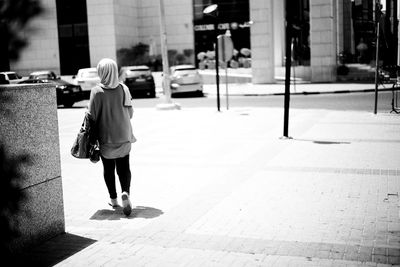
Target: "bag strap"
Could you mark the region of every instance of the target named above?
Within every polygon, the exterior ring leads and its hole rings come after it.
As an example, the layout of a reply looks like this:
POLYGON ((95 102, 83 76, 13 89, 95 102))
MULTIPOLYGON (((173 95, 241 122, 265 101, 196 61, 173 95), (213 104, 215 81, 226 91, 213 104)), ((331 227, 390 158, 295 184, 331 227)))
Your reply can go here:
POLYGON ((130 91, 129 93, 129 88, 127 88, 127 86, 122 83, 120 83, 120 85, 123 91, 123 106, 126 107, 132 107, 131 96, 130 91))

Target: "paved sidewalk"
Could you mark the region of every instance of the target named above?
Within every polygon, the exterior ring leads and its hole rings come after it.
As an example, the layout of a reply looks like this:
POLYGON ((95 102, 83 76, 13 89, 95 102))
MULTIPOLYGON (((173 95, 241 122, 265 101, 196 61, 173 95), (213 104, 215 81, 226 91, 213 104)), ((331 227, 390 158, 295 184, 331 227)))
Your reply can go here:
POLYGON ((169 111, 159 111, 155 109, 136 109, 132 122, 138 142, 134 144, 131 159, 132 175, 132 199, 136 207, 131 217, 125 217, 120 209, 114 210, 107 205, 107 193, 102 177, 102 165, 72 158, 69 154, 70 146, 81 121, 84 109, 59 109, 59 120, 66 227, 66 234, 57 237, 33 249, 24 256, 26 260, 50 266, 317 266, 381 266, 400 265, 400 133, 400 115, 386 113, 346 112, 322 110, 291 110, 289 129, 291 139, 281 138, 283 129, 283 110, 279 108, 253 108, 249 107, 217 112, 212 108, 198 108, 169 111))

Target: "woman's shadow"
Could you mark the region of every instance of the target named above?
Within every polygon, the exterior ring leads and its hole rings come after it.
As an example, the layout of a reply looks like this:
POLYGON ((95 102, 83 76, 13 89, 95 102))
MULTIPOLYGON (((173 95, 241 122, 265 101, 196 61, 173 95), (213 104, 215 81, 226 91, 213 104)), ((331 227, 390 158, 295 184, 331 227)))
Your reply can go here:
POLYGON ((125 216, 121 207, 120 206, 112 209, 106 209, 98 210, 95 214, 91 216, 90 220, 119 220, 122 218, 127 218, 131 219, 138 218, 151 219, 159 216, 163 214, 163 211, 152 207, 136 206, 133 210, 132 208, 132 212, 129 216, 125 216))

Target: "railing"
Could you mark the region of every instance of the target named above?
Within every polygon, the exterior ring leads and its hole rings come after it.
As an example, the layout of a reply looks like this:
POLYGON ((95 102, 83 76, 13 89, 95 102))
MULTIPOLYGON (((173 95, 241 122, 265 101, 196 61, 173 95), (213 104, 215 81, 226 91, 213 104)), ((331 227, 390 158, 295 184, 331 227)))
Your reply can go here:
POLYGON ((391 84, 392 86, 392 101, 391 99, 392 110, 389 112, 399 114, 400 112, 400 107, 398 103, 398 99, 400 98, 400 92, 399 94, 400 86, 400 66, 396 65, 392 66, 383 66, 379 74, 379 82, 384 88, 386 83, 387 84, 391 84))
POLYGON ((398 103, 398 99, 400 94, 399 92, 400 88, 400 80, 396 80, 398 81, 394 84, 393 83, 392 98, 392 111, 391 109, 390 113, 395 112, 393 113, 399 114, 400 112, 400 107, 398 103))

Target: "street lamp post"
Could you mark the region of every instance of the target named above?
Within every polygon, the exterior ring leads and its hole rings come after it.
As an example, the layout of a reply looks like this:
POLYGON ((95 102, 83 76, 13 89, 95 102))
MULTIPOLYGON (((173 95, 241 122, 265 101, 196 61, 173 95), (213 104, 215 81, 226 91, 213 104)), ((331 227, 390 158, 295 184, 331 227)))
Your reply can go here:
POLYGON ((212 4, 204 9, 203 12, 205 15, 209 15, 213 17, 214 17, 214 25, 215 53, 215 60, 216 78, 217 98, 217 108, 219 112, 220 110, 220 103, 219 82, 219 63, 218 42, 218 5, 216 4, 212 4))
POLYGON ((160 30, 161 44, 161 48, 163 68, 163 80, 162 84, 165 98, 165 103, 159 104, 157 106, 158 109, 180 109, 180 104, 172 103, 171 99, 170 80, 170 76, 168 60, 167 47, 167 38, 165 18, 164 2, 163 0, 159 0, 160 20, 160 30))
POLYGON ((377 114, 378 98, 378 93, 379 73, 379 56, 380 36, 380 21, 382 13, 381 12, 382 7, 379 0, 379 1, 376 2, 375 7, 375 12, 376 32, 376 54, 375 77, 375 89, 374 108, 374 114, 377 114))

